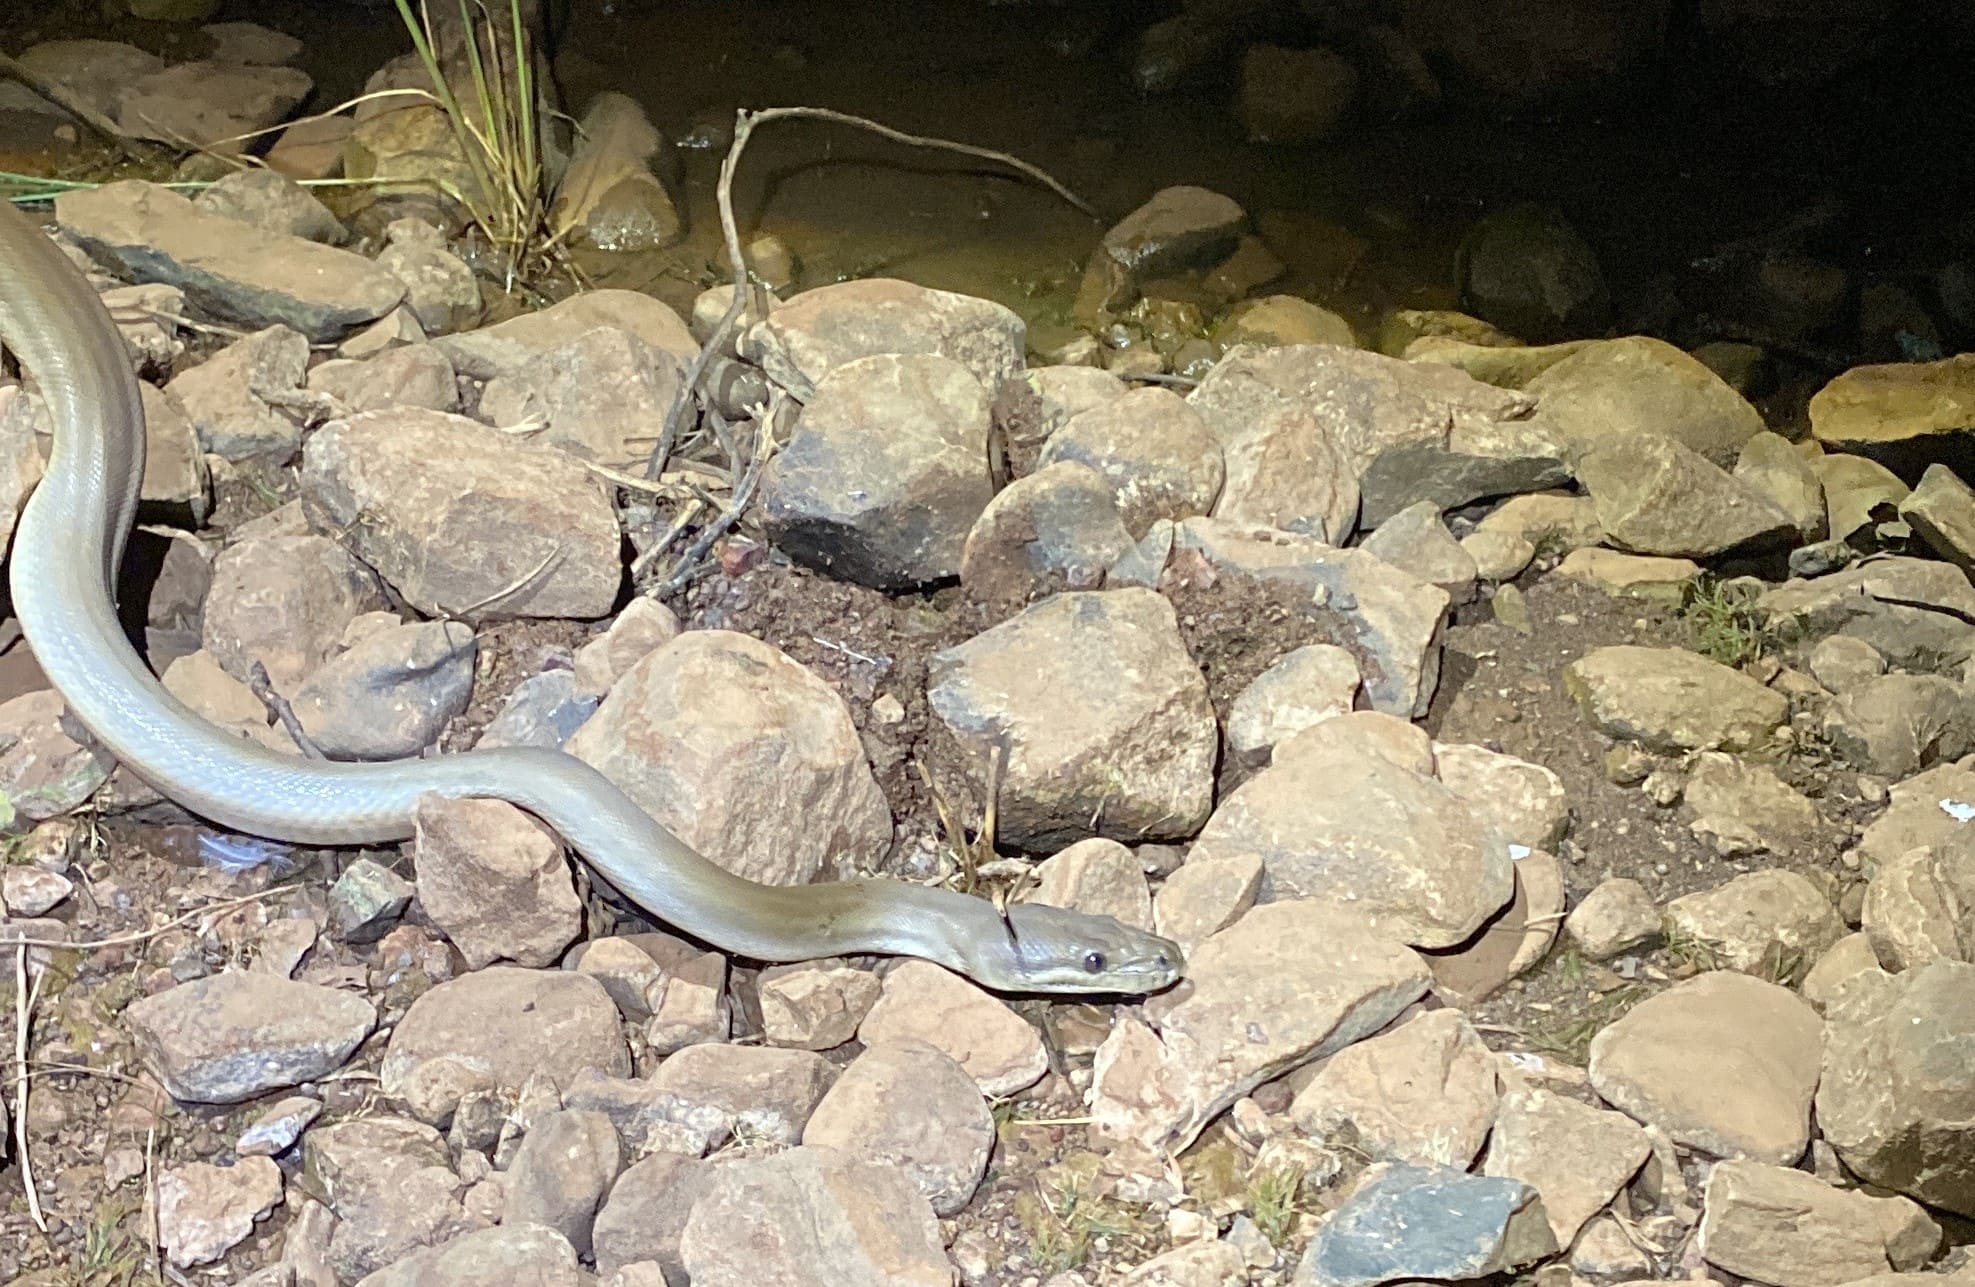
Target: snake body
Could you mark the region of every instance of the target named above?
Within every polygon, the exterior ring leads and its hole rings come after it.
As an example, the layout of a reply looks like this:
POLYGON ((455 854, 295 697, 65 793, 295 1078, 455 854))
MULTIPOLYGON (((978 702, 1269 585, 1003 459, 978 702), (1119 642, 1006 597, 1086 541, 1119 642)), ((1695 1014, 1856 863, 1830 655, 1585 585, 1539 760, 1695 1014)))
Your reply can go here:
POLYGON ((375 845, 408 839, 420 797, 499 798, 545 821, 616 890, 660 920, 731 953, 763 961, 797 961, 852 953, 924 957, 1002 991, 1144 993, 1167 987, 1179 975, 1180 951, 1173 943, 1112 919, 1030 903, 999 911, 985 900, 897 881, 862 879, 795 887, 767 886, 736 876, 686 845, 589 764, 557 750, 511 747, 381 764, 305 760, 271 751, 212 726, 165 690, 126 638, 114 609, 114 582, 136 507, 144 457, 144 425, 137 385, 119 333, 87 280, 31 220, 0 200, 0 336, 33 377, 53 419, 55 440, 44 476, 20 515, 10 559, 13 606, 38 663, 73 715, 109 752, 166 796, 196 815, 249 835, 308 845, 375 845))

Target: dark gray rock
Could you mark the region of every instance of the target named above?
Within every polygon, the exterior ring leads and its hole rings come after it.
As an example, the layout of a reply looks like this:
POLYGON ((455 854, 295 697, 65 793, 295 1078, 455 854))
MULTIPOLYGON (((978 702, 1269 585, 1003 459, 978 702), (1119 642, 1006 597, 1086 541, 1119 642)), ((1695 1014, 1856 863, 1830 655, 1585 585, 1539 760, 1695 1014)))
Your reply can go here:
POLYGON ((1313 1239, 1292 1280, 1297 1287, 1370 1287, 1398 1280, 1469 1280, 1504 1273, 1555 1254, 1558 1248, 1536 1190, 1515 1179, 1471 1175, 1449 1168, 1395 1164, 1358 1187, 1313 1239))

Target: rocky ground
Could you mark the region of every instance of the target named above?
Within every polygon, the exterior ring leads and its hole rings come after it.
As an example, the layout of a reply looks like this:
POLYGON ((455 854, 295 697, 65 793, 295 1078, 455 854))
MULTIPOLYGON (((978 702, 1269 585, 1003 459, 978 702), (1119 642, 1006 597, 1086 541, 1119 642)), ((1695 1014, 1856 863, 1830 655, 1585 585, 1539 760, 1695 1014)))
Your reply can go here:
MULTIPOLYGON (((1149 1001, 1002 999, 925 962, 851 958, 763 968, 643 919, 509 804, 427 799, 413 842, 367 853, 272 847, 204 828, 86 740, 11 628, 0 669, 1 940, 10 968, 0 1279, 30 1284, 580 1284, 1350 1285, 1523 1276, 1562 1286, 1681 1278, 1805 1287, 1969 1279, 1975 1221, 1975 586, 1975 495, 1965 483, 1975 381, 1969 358, 1862 365, 1760 405, 1749 397, 1786 354, 1601 333, 1605 284, 1568 224, 1524 209, 1483 220, 1460 267, 1467 312, 1397 311, 1372 338, 1305 298, 1261 293, 1291 253, 1217 192, 1167 188, 1105 234, 1082 276, 1075 336, 1044 351, 1002 305, 885 279, 795 291, 722 342, 723 287, 677 311, 648 294, 592 289, 519 313, 409 206, 337 216, 278 172, 246 170, 192 198, 137 180, 62 195, 49 232, 98 284, 142 378, 151 438, 125 612, 167 688, 214 722, 285 753, 383 760, 501 745, 563 746, 724 867, 781 885, 862 873, 997 889, 1157 928, 1189 953, 1183 983, 1149 1001), (644 468, 683 393, 689 413, 656 480, 644 468)), ((39 477, 48 426, 30 377, 0 374, 0 528, 39 477)))

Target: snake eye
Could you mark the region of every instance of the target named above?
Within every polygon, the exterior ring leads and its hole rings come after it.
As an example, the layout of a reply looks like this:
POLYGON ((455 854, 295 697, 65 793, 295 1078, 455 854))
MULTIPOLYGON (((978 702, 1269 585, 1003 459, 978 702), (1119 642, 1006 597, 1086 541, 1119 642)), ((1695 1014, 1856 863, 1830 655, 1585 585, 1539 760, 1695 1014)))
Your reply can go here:
POLYGON ((1105 969, 1106 959, 1102 952, 1090 951, 1085 954, 1082 959, 1082 965, 1086 972, 1092 974, 1099 974, 1105 969))

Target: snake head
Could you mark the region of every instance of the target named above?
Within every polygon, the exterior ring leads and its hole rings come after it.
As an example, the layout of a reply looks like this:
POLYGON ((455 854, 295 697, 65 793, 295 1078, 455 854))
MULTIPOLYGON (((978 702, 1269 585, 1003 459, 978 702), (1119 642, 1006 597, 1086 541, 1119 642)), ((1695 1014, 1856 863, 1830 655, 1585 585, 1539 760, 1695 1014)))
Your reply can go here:
POLYGON ((1105 915, 1082 913, 1038 903, 1014 903, 1002 909, 1003 942, 997 946, 990 985, 1012 992, 1150 994, 1176 983, 1185 964, 1178 944, 1105 915))

